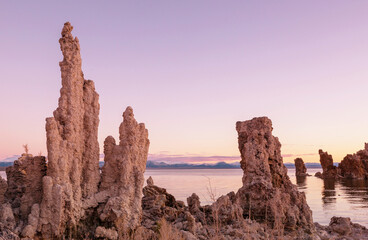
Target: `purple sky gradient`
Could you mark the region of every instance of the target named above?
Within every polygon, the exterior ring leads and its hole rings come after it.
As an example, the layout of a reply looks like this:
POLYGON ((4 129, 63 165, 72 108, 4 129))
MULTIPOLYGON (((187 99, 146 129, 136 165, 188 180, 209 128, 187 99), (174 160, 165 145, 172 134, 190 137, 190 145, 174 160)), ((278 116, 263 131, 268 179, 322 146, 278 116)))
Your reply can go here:
POLYGON ((347 154, 361 149, 368 140, 367 108, 368 70, 368 1, 187 1, 58 1, 1 1, 0 6, 0 113, 0 159, 21 153, 23 144, 28 143, 33 154, 46 153, 45 140, 45 118, 51 116, 57 105, 61 83, 58 63, 62 58, 58 42, 63 23, 69 20, 74 27, 73 35, 79 37, 85 77, 94 80, 101 103, 99 139, 102 148, 104 138, 109 135, 117 136, 123 110, 129 105, 133 107, 137 121, 146 123, 151 141, 150 154, 159 154, 165 150, 168 155, 225 156, 238 156, 235 122, 259 116, 268 116, 273 120, 275 134, 281 141, 286 163, 299 156, 309 162, 317 162, 320 147, 331 154, 337 162, 347 154))

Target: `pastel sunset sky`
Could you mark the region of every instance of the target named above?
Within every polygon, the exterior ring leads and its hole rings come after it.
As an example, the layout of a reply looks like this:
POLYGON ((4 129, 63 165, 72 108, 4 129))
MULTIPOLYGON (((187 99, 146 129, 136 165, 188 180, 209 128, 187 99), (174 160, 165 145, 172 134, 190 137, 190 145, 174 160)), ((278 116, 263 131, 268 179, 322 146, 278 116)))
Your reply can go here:
POLYGON ((59 64, 62 59, 58 41, 63 24, 69 20, 74 27, 73 35, 79 37, 85 78, 93 80, 100 97, 100 116, 99 139, 102 153, 104 138, 111 135, 118 139, 118 129, 125 106, 132 105, 137 121, 145 123, 149 131, 150 145, 150 159, 163 159, 174 162, 195 162, 238 161, 239 155, 235 123, 259 116, 267 116, 273 120, 274 134, 280 138, 285 162, 292 162, 294 158, 301 157, 307 162, 319 162, 318 149, 328 151, 338 163, 348 153, 353 153, 362 148, 368 140, 368 93, 368 1, 222 1, 212 0, 160 1, 0 1, 0 82, 0 160, 23 152, 22 145, 28 143, 32 154, 46 153, 45 118, 51 116, 57 106, 61 84, 59 64))

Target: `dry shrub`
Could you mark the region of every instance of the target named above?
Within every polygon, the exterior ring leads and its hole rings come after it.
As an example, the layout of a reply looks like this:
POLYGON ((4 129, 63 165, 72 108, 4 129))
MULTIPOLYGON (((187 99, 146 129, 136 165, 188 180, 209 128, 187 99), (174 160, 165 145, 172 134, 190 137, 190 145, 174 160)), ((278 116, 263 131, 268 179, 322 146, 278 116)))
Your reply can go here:
POLYGON ((220 229, 219 212, 220 209, 218 208, 220 207, 216 202, 218 198, 218 195, 216 191, 216 188, 213 187, 211 182, 211 178, 205 176, 207 179, 208 180, 207 193, 212 203, 212 215, 215 227, 215 231, 214 235, 209 239, 213 240, 217 240, 220 239, 220 229))
POLYGON ((178 229, 174 227, 170 224, 163 218, 158 222, 159 226, 159 240, 184 240, 184 238, 182 234, 178 229))
POLYGON ((29 148, 28 144, 24 144, 23 147, 26 155, 27 154, 28 156, 29 152, 29 148))

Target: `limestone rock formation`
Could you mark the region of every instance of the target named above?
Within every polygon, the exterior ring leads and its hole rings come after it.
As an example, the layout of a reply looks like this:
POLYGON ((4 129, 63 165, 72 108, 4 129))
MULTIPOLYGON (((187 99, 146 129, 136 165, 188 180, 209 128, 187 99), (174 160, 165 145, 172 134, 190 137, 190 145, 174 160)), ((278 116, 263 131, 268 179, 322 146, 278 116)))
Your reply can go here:
POLYGON ((103 227, 99 226, 96 228, 95 237, 100 238, 113 240, 117 240, 119 235, 117 231, 113 229, 107 229, 103 227))
POLYGON ((305 194, 298 192, 296 186, 292 184, 287 174, 287 170, 283 163, 280 149, 281 145, 277 137, 272 136, 272 121, 266 117, 259 117, 248 121, 235 123, 238 134, 239 149, 241 154, 241 167, 244 173, 243 178, 243 187, 238 190, 237 197, 243 209, 243 214, 245 218, 250 218, 267 224, 276 231, 287 231, 300 230, 307 233, 313 233, 315 230, 312 218, 312 213, 306 202, 305 194))
POLYGON ((342 178, 361 179, 368 178, 368 144, 365 142, 365 149, 361 150, 354 154, 349 154, 339 163, 338 167, 334 166, 332 156, 325 152, 319 150, 320 157, 320 161, 323 169, 323 173, 317 172, 315 176, 322 178, 342 178))
POLYGON ((3 202, 4 200, 4 195, 7 189, 7 181, 0 176, 0 206, 3 202))
POLYGON ((355 154, 348 154, 341 162, 338 167, 341 173, 342 177, 346 178, 359 179, 368 178, 368 145, 366 142, 365 144, 365 149, 359 151, 355 154))
POLYGON ((23 154, 20 158, 14 162, 13 166, 7 167, 6 172, 8 186, 4 196, 4 201, 11 206, 16 224, 21 225, 26 224, 33 205, 41 203, 42 197, 42 179, 46 174, 46 161, 44 156, 38 156, 34 157, 29 154, 23 154))
POLYGON ((308 176, 307 171, 306 173, 307 169, 302 158, 296 158, 294 161, 295 165, 295 169, 296 173, 295 173, 297 177, 303 177, 308 176))
POLYGON ((227 225, 231 225, 237 222, 241 222, 243 219, 243 210, 241 206, 236 202, 236 197, 234 192, 231 192, 226 195, 224 195, 218 198, 211 206, 213 214, 216 219, 214 220, 220 222, 218 223, 226 226, 227 225))
POLYGON ((322 178, 337 178, 340 176, 339 171, 339 169, 335 166, 333 164, 333 160, 332 156, 327 153, 329 152, 322 152, 324 151, 320 149, 319 152, 320 158, 320 162, 323 170, 322 174, 317 174, 316 172, 316 176, 322 176, 322 178))
POLYGON ((99 95, 96 93, 93 81, 89 80, 85 80, 81 67, 82 62, 80 54, 80 49, 79 40, 73 37, 71 33, 73 28, 69 22, 65 23, 61 33, 62 36, 59 41, 61 50, 64 58, 60 63, 62 83, 62 87, 60 91, 59 106, 53 113, 54 117, 46 119, 46 123, 48 162, 47 176, 43 180, 43 188, 44 194, 40 211, 40 226, 43 238, 50 238, 54 236, 60 236, 68 229, 75 227, 82 216, 83 212, 81 208, 82 204, 82 200, 93 195, 98 190, 99 176, 99 145, 97 139, 97 135, 99 120, 99 95))
POLYGON ((142 198, 142 190, 144 182, 144 175, 148 153, 149 143, 148 136, 148 132, 143 123, 138 124, 134 117, 133 111, 131 107, 127 107, 123 115, 123 121, 120 126, 119 130, 120 136, 120 143, 117 145, 113 136, 108 136, 104 143, 105 164, 102 168, 102 176, 99 191, 108 193, 109 197, 107 203, 100 206, 101 210, 100 217, 101 221, 113 222, 118 230, 125 232, 136 229, 140 224, 142 212, 141 202, 142 198))
POLYGON ((142 225, 149 229, 154 229, 156 224, 160 219, 164 218, 170 222, 174 222, 177 220, 176 217, 181 216, 181 218, 186 219, 185 208, 184 203, 176 201, 175 197, 167 192, 166 189, 154 185, 152 178, 146 183, 150 183, 143 188, 143 195, 142 204, 143 214, 142 225))
POLYGON ((202 207, 201 206, 199 197, 197 194, 193 193, 190 197, 187 198, 187 202, 189 211, 197 220, 203 224, 206 224, 206 217, 202 207))
MULTIPOLYGON (((154 185, 152 178, 150 178, 146 181, 151 183, 143 188, 144 196, 142 200, 143 212, 142 228, 145 230, 144 235, 148 237, 142 239, 157 239, 154 235, 155 230, 160 229, 162 222, 166 222, 176 229, 179 230, 186 240, 224 239, 271 239, 267 229, 262 225, 254 221, 243 219, 242 212, 242 208, 236 202, 236 194, 232 192, 219 198, 211 205, 201 206, 198 195, 193 194, 187 199, 188 203, 188 208, 182 201, 176 201, 175 198, 164 189, 154 185)), ((177 240, 182 238, 173 238, 177 240)))
POLYGON ((323 226, 317 223, 316 224, 317 231, 319 236, 321 240, 340 239, 348 239, 354 240, 352 239, 367 240, 368 238, 368 229, 365 227, 361 225, 352 223, 350 219, 351 218, 337 217, 332 217, 330 222, 328 226, 323 226))
MULTIPOLYGON (((241 156, 241 164, 244 174, 242 179, 243 185, 236 194, 232 192, 213 200, 211 205, 201 206, 199 197, 194 193, 187 198, 188 206, 177 200, 163 188, 156 186, 151 176, 147 180, 147 185, 142 190, 149 145, 148 132, 145 125, 136 121, 131 106, 125 110, 119 130, 119 145, 112 136, 106 138, 104 143, 105 165, 99 173, 99 148, 97 139, 99 104, 93 81, 85 80, 82 72, 79 41, 70 34, 73 28, 69 23, 65 23, 59 43, 64 57, 60 63, 62 83, 58 107, 54 112, 54 117, 46 119, 48 164, 42 156, 34 157, 25 153, 7 171, 7 182, 0 178, 0 239, 102 239, 159 239, 166 230, 174 232, 174 240, 183 237, 187 240, 203 239, 317 239, 315 226, 312 221, 312 214, 306 202, 304 194, 298 192, 296 186, 291 183, 281 156, 281 145, 277 138, 272 135, 272 121, 265 117, 237 123, 238 139, 241 156)), ((368 143, 364 149, 353 155, 348 155, 337 170, 333 165, 331 156, 320 151, 322 165, 326 176, 342 173, 346 177, 358 177, 365 176, 368 168, 368 143)), ((368 232, 366 228, 352 223, 346 218, 333 218, 329 226, 325 227, 317 224, 318 236, 322 239, 364 239, 368 232)), ((298 172, 305 173, 305 165, 296 160, 298 172)))

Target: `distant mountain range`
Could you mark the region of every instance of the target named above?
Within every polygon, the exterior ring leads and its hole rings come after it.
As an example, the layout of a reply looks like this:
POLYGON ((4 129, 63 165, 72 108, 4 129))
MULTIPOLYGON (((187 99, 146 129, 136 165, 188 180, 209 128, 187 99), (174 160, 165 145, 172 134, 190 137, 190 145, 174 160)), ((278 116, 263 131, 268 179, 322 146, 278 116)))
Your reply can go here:
MULTIPOLYGON (((240 168, 240 163, 238 162, 233 163, 219 162, 212 164, 199 164, 181 163, 167 164, 169 163, 161 162, 147 161, 146 169, 151 169, 236 169, 240 168)), ((310 168, 321 168, 321 167, 320 163, 305 163, 307 169, 310 168)), ((10 166, 14 163, 12 162, 0 162, 0 170, 4 170, 6 167, 10 166)), ((292 163, 286 163, 284 164, 287 168, 292 169, 296 166, 292 163)), ((105 163, 100 161, 98 166, 102 167, 105 163)), ((334 165, 338 166, 338 163, 334 163, 334 165)))
MULTIPOLYGON (((240 167, 240 163, 238 162, 232 163, 220 162, 213 164, 194 164, 182 163, 168 164, 163 162, 159 162, 147 161, 147 163, 146 167, 149 169, 239 169, 240 167)), ((305 164, 307 168, 321 168, 321 167, 320 163, 307 163, 305 164)), ((295 167, 294 163, 285 163, 284 165, 288 168, 292 169, 295 168, 295 167)), ((335 163, 336 166, 339 163, 335 163)))
POLYGON ((161 168, 180 169, 206 169, 210 168, 217 169, 233 169, 240 168, 240 163, 238 162, 232 163, 220 162, 213 164, 196 164, 182 163, 168 164, 163 162, 159 162, 147 161, 147 165, 145 166, 149 169, 156 168, 163 169, 161 168))
POLYGON ((13 162, 0 162, 0 167, 7 167, 13 165, 13 162))

